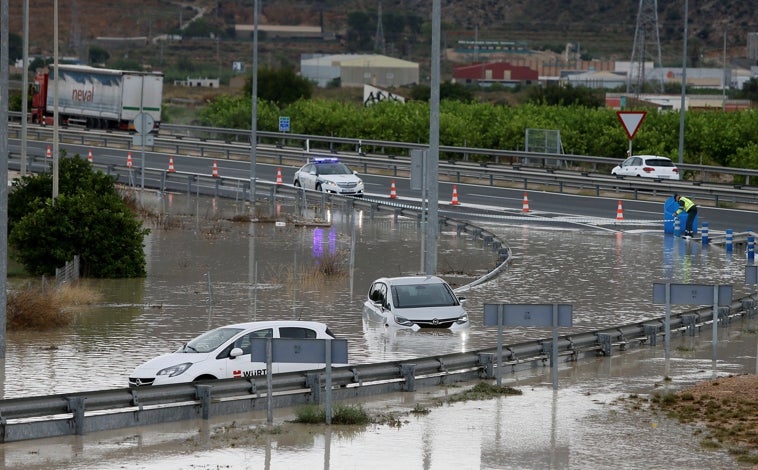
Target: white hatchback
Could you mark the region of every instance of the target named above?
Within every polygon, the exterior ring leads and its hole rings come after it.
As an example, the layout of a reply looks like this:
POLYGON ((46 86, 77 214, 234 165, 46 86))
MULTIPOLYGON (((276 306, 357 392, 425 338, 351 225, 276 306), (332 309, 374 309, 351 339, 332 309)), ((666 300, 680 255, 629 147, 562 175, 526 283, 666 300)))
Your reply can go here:
POLYGON ((446 281, 436 276, 409 276, 405 277, 381 278, 374 281, 369 290, 364 306, 364 312, 370 316, 377 316, 382 318, 386 326, 409 328, 416 330, 423 328, 443 328, 456 329, 469 326, 468 316, 462 305, 463 297, 458 297, 446 281))
MULTIPOLYGON (((217 328, 201 335, 186 343, 175 352, 154 358, 135 368, 129 378, 130 387, 183 383, 204 380, 232 378, 245 378, 266 375, 266 358, 252 358, 252 338, 335 339, 334 335, 325 324, 311 321, 260 321, 234 324, 217 328)), ((325 368, 325 364, 309 363, 272 363, 272 373, 281 373, 325 368)), ((334 367, 346 364, 333 364, 334 367)))
POLYGON ((626 176, 633 176, 660 179, 680 180, 680 176, 679 169, 669 158, 660 156, 648 155, 635 155, 627 158, 620 164, 612 169, 611 174, 621 177, 626 176))

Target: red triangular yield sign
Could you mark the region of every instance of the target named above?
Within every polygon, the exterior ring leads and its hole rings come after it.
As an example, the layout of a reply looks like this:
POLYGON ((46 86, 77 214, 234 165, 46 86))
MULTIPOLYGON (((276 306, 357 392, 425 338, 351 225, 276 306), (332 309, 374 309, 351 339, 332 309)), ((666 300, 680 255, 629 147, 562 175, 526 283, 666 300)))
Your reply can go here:
POLYGON ((621 122, 628 136, 629 140, 633 139, 647 113, 646 111, 617 111, 616 113, 618 118, 621 122))

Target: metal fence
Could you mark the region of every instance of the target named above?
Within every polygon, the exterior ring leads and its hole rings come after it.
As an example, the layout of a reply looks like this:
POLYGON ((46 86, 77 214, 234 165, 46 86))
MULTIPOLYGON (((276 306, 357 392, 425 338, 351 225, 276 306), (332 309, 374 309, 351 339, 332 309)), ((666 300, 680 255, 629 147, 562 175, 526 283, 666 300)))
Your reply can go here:
POLYGON ((55 273, 56 287, 60 287, 65 284, 71 284, 79 280, 80 274, 80 260, 79 255, 75 255, 71 261, 67 261, 63 268, 56 268, 55 273))

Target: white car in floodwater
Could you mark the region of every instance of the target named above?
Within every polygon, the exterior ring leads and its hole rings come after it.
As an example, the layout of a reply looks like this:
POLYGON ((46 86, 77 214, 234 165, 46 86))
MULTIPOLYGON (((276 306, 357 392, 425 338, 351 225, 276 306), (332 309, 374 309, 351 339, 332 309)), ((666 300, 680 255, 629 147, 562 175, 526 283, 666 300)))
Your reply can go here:
MULTIPOLYGON (((154 358, 139 366, 129 376, 129 387, 183 383, 204 380, 235 378, 245 378, 266 375, 266 358, 251 358, 253 338, 331 339, 335 339, 334 335, 325 324, 311 321, 259 321, 227 325, 207 332, 193 339, 174 352, 154 358)), ((325 368, 325 364, 309 363, 280 363, 272 363, 272 373, 282 373, 325 368)), ((333 364, 334 367, 346 364, 333 364)))
POLYGON ((364 306, 364 313, 370 316, 381 317, 387 326, 418 330, 422 328, 442 328, 457 329, 470 326, 468 316, 462 305, 465 297, 459 297, 443 279, 435 276, 408 276, 404 277, 382 278, 375 280, 370 287, 364 306))

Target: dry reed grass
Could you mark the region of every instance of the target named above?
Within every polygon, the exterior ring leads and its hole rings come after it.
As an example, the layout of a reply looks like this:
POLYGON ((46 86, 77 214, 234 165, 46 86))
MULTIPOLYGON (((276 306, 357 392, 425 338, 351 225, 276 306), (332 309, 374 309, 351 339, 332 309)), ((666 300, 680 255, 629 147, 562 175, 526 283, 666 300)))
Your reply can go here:
POLYGON ((68 326, 72 323, 75 317, 72 307, 94 304, 100 300, 100 294, 89 287, 78 285, 65 285, 58 289, 42 286, 29 286, 19 291, 9 292, 7 302, 7 329, 12 330, 46 330, 68 326))

